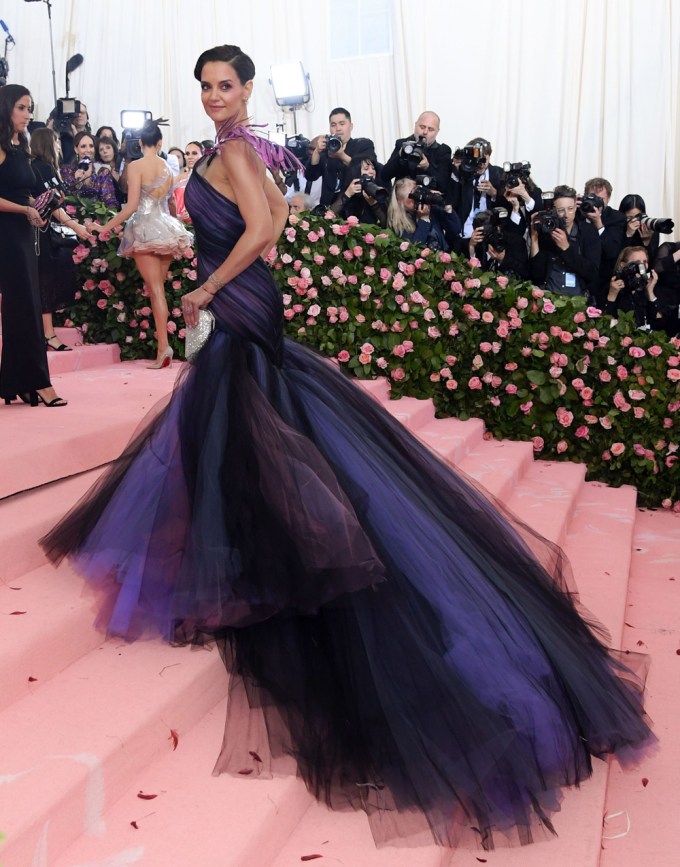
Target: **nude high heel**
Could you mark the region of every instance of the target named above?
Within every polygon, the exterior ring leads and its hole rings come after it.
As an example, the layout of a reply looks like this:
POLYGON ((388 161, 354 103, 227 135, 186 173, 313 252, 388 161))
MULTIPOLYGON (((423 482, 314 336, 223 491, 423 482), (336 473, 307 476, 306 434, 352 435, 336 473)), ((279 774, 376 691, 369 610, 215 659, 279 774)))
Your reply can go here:
POLYGON ((172 348, 168 347, 153 363, 147 364, 147 369, 161 369, 170 366, 171 364, 174 352, 172 348))

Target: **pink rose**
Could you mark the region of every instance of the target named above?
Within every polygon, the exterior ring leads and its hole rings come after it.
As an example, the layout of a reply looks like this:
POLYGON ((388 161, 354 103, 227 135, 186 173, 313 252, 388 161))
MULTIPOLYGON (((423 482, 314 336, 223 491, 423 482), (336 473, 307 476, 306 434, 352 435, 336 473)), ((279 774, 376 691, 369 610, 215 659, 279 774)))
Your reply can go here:
POLYGON ((601 381, 606 383, 611 381, 612 377, 608 370, 603 370, 599 372, 598 377, 601 381))
POLYGON ((388 362, 384 357, 380 357, 375 360, 377 365, 380 369, 384 369, 388 367, 388 362))
POLYGON ((479 377, 472 377, 468 382, 468 387, 472 390, 480 390, 482 387, 482 383, 479 377))
POLYGON ((473 268, 477 268, 481 267, 481 262, 478 258, 474 257, 473 257, 468 260, 468 264, 473 268))
POLYGON ((330 254, 335 256, 339 255, 340 251, 340 248, 336 245, 334 244, 329 246, 329 252, 330 254))
POLYGON ((556 416, 558 423, 564 427, 569 427, 572 423, 574 418, 573 414, 564 407, 560 407, 556 412, 556 416))
POLYGON ((557 366, 552 366, 549 370, 549 376, 553 379, 557 379, 562 375, 563 369, 557 366))
POLYGON ((105 309, 108 305, 108 301, 104 298, 97 300, 97 307, 100 309, 105 309))
POLYGON ((365 342, 361 347, 361 352, 367 354, 371 354, 375 351, 373 346, 371 343, 365 342))
POLYGON ((359 356, 359 362, 364 365, 372 363, 371 362, 371 355, 367 353, 360 353, 359 356))
POLYGON ((509 334, 509 324, 502 320, 496 330, 496 334, 501 338, 507 338, 509 334))
POLYGON ((543 450, 545 444, 543 438, 539 436, 534 436, 532 439, 533 447, 534 451, 539 452, 543 450))
POLYGON ((635 346, 631 346, 629 350, 629 355, 635 358, 641 358, 646 355, 646 351, 640 347, 635 346))
POLYGON ((533 401, 530 400, 520 405, 520 410, 525 414, 529 414, 533 406, 533 401))
POLYGON ((400 367, 399 367, 392 370, 390 374, 392 378, 396 381, 400 381, 405 378, 405 374, 404 370, 400 367))
POLYGON ((453 390, 457 389, 458 385, 458 382, 454 379, 448 379, 446 382, 446 388, 449 390, 453 390))
POLYGON ((585 387, 581 390, 580 395, 582 399, 588 401, 592 400, 593 395, 593 391, 590 387, 585 387))
POLYGON ((628 395, 631 400, 638 400, 636 401, 644 400, 646 396, 645 392, 640 390, 632 389, 628 391, 628 395))
POLYGON ((557 443, 556 448, 556 450, 558 454, 564 453, 567 449, 568 448, 568 444, 565 440, 561 440, 557 443))
POLYGON ((672 382, 676 382, 680 381, 680 369, 676 368, 672 368, 667 371, 667 378, 672 382))
POLYGON ((625 452, 626 448, 625 444, 618 442, 614 442, 611 447, 611 453, 616 457, 620 456, 625 452))
POLYGON ((556 309, 555 305, 551 301, 547 299, 543 301, 543 306, 542 308, 544 313, 554 313, 556 309))
POLYGON ((656 357, 660 356, 664 350, 658 345, 654 345, 650 347, 647 350, 650 356, 656 357))
POLYGON ((174 334, 177 330, 177 325, 174 321, 170 320, 167 324, 167 331, 172 334, 174 334))
POLYGON ((436 327, 432 326, 427 329, 428 338, 429 337, 432 339, 438 339, 441 335, 441 331, 436 327))
POLYGON ((577 428, 574 435, 578 438, 588 439, 590 433, 589 429, 586 425, 582 425, 577 428))
POLYGON ((496 277, 496 281, 499 286, 499 287, 504 288, 508 285, 508 281, 509 282, 507 277, 503 275, 500 275, 496 277))
POLYGON ((315 304, 310 306, 308 310, 308 314, 313 317, 314 317, 318 316, 321 312, 321 307, 317 304, 315 304))
POLYGON ((645 411, 643 407, 639 406, 635 406, 633 409, 633 413, 635 418, 638 419, 642 419, 645 415, 645 411))
POLYGON ((347 363, 350 359, 350 353, 346 350, 341 350, 337 356, 338 360, 342 363, 347 363))
POLYGON ((509 394, 513 395, 517 393, 518 389, 517 385, 510 383, 505 386, 505 391, 509 394))

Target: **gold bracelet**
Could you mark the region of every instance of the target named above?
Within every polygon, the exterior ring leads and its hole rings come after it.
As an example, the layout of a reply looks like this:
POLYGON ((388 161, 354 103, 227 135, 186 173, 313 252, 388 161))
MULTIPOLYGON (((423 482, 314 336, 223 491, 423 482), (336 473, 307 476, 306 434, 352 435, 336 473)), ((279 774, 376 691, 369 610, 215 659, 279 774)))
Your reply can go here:
POLYGON ((216 286, 218 292, 220 288, 221 289, 223 284, 221 284, 218 278, 217 279, 214 272, 210 275, 209 275, 206 282, 209 282, 216 286))

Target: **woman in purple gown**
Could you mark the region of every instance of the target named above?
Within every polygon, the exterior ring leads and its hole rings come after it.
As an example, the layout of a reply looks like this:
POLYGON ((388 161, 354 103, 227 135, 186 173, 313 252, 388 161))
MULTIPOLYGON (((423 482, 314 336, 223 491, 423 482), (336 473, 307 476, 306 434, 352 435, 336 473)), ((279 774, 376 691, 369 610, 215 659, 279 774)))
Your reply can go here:
POLYGON ((286 217, 282 198, 265 178, 262 156, 274 166, 282 155, 246 126, 254 65, 236 46, 221 46, 201 54, 195 70, 206 111, 218 129, 217 151, 198 162, 186 189, 186 202, 196 230, 200 286, 183 300, 187 324, 196 323, 199 308, 210 306, 217 328, 193 363, 180 376, 175 392, 91 493, 42 542, 54 562, 66 556, 105 593, 100 622, 111 633, 133 639, 150 630, 178 643, 218 640, 230 675, 226 733, 215 771, 259 775, 296 768, 311 791, 334 808, 363 807, 378 843, 401 837, 453 847, 469 836, 488 849, 502 842, 528 843, 553 829, 550 816, 558 808, 560 787, 578 784, 591 774, 591 756, 634 755, 653 740, 642 707, 642 686, 635 676, 582 619, 566 584, 566 564, 559 549, 518 523, 437 458, 321 355, 283 337, 282 298, 261 254, 279 234, 286 217))

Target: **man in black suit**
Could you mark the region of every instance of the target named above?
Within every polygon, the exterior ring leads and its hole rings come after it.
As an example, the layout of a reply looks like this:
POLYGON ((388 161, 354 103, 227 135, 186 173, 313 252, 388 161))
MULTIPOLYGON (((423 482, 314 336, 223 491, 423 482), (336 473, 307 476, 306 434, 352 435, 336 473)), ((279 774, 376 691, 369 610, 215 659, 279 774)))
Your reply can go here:
POLYGON ((448 196, 449 201, 459 215, 463 227, 462 234, 465 238, 471 237, 473 230, 473 219, 479 211, 492 209, 496 205, 496 200, 502 191, 504 173, 502 167, 491 165, 492 146, 488 140, 479 137, 470 140, 462 151, 456 151, 453 156, 452 168, 448 196))
POLYGON ((406 138, 397 139, 394 150, 384 166, 382 172, 382 180, 386 183, 406 177, 415 179, 417 175, 429 175, 433 180, 433 188, 444 193, 448 187, 451 170, 452 151, 449 145, 436 141, 440 126, 440 118, 435 112, 427 111, 421 114, 415 124, 414 133, 406 138), (414 145, 420 150, 413 151, 414 145), (422 154, 418 160, 418 154, 422 154))
POLYGON ((464 254, 469 258, 477 258, 480 262, 483 270, 514 277, 523 280, 528 279, 528 251, 523 237, 515 232, 503 230, 502 221, 491 211, 480 211, 475 216, 473 222, 473 232, 470 238, 460 238, 457 252, 464 254))
POLYGON ((596 177, 587 181, 584 188, 585 198, 580 207, 580 215, 590 222, 599 233, 602 252, 598 280, 598 286, 595 296, 596 307, 603 310, 609 288, 609 284, 617 258, 624 244, 626 225, 625 215, 609 206, 613 186, 607 179, 596 177), (598 197, 604 204, 589 199, 590 195, 598 197))
POLYGON ((313 181, 322 177, 320 204, 329 206, 342 191, 341 187, 346 167, 365 158, 377 162, 373 141, 367 138, 351 138, 353 126, 349 111, 341 106, 332 110, 329 116, 330 136, 318 136, 305 173, 308 181, 313 181))

